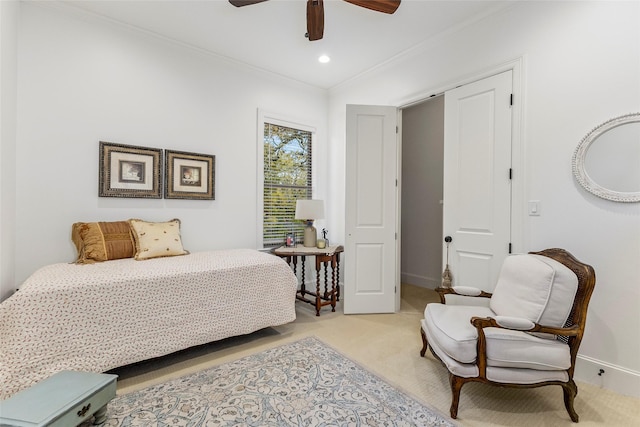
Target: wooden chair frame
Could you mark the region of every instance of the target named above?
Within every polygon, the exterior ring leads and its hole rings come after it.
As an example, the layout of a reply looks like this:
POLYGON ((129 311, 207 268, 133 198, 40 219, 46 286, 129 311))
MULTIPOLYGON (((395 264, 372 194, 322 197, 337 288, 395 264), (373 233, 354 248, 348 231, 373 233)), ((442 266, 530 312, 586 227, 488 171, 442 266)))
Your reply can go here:
MULTIPOLYGON (((502 387, 521 388, 528 388, 552 385, 560 385, 563 389, 565 407, 572 421, 577 423, 579 418, 574 408, 574 400, 577 393, 577 387, 573 379, 576 358, 585 328, 588 304, 595 286, 596 279, 594 269, 589 265, 582 263, 564 249, 553 248, 529 253, 549 257, 565 265, 575 273, 578 279, 578 287, 571 312, 565 326, 561 329, 537 324, 525 332, 537 332, 553 334, 565 338, 570 348, 571 366, 567 369, 568 381, 547 381, 531 384, 523 384, 496 382, 486 378, 486 341, 483 329, 489 327, 508 329, 497 324, 494 319, 474 317, 469 321, 476 327, 478 335, 476 363, 480 374, 476 377, 462 378, 449 372, 452 400, 450 412, 452 418, 457 418, 458 408, 461 389, 466 382, 479 382, 502 387)), ((420 354, 423 358, 428 347, 436 359, 441 360, 429 345, 424 331, 420 328, 423 345, 420 354)), ((457 293, 451 288, 437 288, 441 303, 445 304, 445 295, 457 293)), ((490 298, 492 294, 483 291, 478 297, 490 298)))

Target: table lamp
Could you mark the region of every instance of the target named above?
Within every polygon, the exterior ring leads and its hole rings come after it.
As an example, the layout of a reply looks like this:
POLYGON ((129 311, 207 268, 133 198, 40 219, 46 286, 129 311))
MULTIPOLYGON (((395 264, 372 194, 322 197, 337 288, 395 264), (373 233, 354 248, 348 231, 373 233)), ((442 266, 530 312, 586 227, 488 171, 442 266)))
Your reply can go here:
POLYGON ((314 220, 320 219, 324 219, 324 204, 323 200, 312 200, 306 199, 304 200, 296 200, 296 206, 295 219, 305 220, 307 224, 304 231, 304 235, 303 246, 308 247, 315 247, 317 242, 317 233, 316 229, 313 225, 314 220))

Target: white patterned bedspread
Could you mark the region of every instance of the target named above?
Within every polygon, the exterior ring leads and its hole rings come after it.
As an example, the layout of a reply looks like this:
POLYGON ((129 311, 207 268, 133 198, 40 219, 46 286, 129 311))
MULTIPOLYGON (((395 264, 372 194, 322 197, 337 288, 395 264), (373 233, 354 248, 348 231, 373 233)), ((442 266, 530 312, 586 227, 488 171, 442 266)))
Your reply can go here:
POLYGON ((58 371, 67 369, 100 372, 228 337, 242 335, 295 320, 295 297, 297 281, 289 266, 279 257, 249 249, 193 253, 189 255, 140 261, 125 259, 86 265, 54 264, 41 268, 25 281, 18 291, 0 304, 0 398, 4 399, 58 371))

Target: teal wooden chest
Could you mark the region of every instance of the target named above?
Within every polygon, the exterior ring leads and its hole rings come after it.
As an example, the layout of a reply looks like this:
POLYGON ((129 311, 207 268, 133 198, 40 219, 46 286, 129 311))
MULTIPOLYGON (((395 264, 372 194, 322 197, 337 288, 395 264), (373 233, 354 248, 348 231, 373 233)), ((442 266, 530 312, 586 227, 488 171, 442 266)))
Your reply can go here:
POLYGON ((70 371, 62 371, 14 395, 8 399, 0 402, 0 426, 13 426, 17 427, 46 426, 66 427, 75 426, 94 417, 93 424, 103 424, 106 420, 107 403, 115 397, 117 375, 70 371))

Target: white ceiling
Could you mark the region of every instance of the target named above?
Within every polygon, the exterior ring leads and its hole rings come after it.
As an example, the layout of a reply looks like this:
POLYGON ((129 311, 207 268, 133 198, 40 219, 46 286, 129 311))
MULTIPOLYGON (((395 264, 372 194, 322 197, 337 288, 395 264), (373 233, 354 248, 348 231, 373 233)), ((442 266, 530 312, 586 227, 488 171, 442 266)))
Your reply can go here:
POLYGON ((324 0, 325 22, 324 39, 311 42, 306 39, 306 0, 273 0, 239 8, 233 6, 226 0, 69 0, 63 2, 65 6, 77 8, 222 56, 323 88, 330 88, 388 60, 440 34, 508 6, 513 1, 404 0, 394 15, 376 12, 338 0, 324 0), (322 65, 317 59, 321 54, 329 55, 332 61, 322 65))

